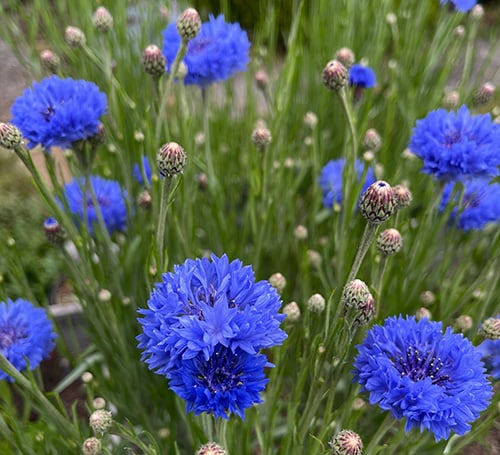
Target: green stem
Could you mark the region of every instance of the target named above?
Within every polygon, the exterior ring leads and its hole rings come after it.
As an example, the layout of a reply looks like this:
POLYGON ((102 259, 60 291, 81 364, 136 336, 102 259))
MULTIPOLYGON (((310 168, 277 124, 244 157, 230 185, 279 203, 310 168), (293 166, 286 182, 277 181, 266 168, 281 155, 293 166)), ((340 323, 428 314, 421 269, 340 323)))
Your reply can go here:
POLYGON ((363 233, 361 241, 359 246, 350 272, 347 279, 346 284, 352 281, 355 279, 360 267, 363 260, 375 236, 378 226, 369 222, 366 223, 365 229, 363 233))
POLYGON ((228 451, 227 436, 227 420, 222 418, 216 418, 215 421, 215 436, 217 440, 222 446, 226 451, 226 453, 230 453, 228 451))
POLYGON ((168 208, 169 196, 171 188, 172 178, 164 177, 162 180, 161 186, 160 209, 158 222, 156 235, 156 239, 158 259, 158 265, 160 272, 164 271, 165 264, 164 263, 164 247, 165 233, 167 212, 168 208))
POLYGON ((348 163, 350 163, 354 166, 355 157, 356 157, 358 149, 357 137, 355 123, 355 119, 353 114, 351 110, 349 102, 347 98, 347 93, 345 87, 337 92, 341 101, 341 105, 348 123, 349 128, 352 140, 352 145, 351 154, 348 158, 348 163))
POLYGON ((377 452, 376 448, 381 439, 384 437, 387 432, 394 424, 394 420, 391 414, 387 412, 387 415, 366 447, 364 451, 364 455, 369 455, 376 454, 377 452))

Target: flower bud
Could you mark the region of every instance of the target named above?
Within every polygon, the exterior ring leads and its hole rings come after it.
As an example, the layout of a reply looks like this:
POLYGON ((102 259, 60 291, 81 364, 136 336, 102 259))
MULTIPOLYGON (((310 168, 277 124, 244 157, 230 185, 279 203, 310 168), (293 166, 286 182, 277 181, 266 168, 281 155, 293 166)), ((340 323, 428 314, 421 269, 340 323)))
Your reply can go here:
POLYGON ((165 73, 166 65, 166 60, 161 50, 158 46, 152 44, 147 46, 143 53, 143 66, 146 72, 147 73, 156 78, 160 77, 165 73))
POLYGON ((157 163, 160 174, 165 177, 172 177, 182 172, 185 166, 186 160, 186 156, 182 147, 178 144, 174 142, 170 142, 163 145, 157 153, 157 163))
POLYGON ((393 213, 396 207, 396 199, 392 188, 386 181, 379 180, 369 186, 367 190, 363 194, 359 205, 363 216, 371 223, 377 225, 387 220, 393 213))
POLYGON ((460 96, 458 92, 456 91, 451 91, 444 96, 443 101, 443 107, 448 110, 453 110, 457 108, 459 104, 460 100, 460 96))
POLYGON ((105 126, 101 123, 99 123, 96 133, 88 138, 88 140, 93 147, 97 147, 98 146, 106 143, 107 137, 105 126))
POLYGON ((406 186, 402 185, 397 185, 393 187, 393 191, 396 201, 397 205, 397 209, 400 209, 406 207, 410 205, 412 200, 412 194, 408 188, 406 186))
POLYGON ((81 47, 86 44, 86 40, 85 35, 82 30, 76 27, 72 26, 67 26, 65 30, 65 42, 72 47, 81 47))
POLYGON ((92 438, 88 438, 83 442, 82 447, 82 453, 85 455, 97 455, 101 453, 102 446, 100 440, 94 437, 90 437, 92 438))
POLYGON ((302 225, 299 225, 295 227, 294 231, 294 235, 297 240, 303 240, 307 239, 308 235, 308 231, 306 227, 302 225))
POLYGON ((343 430, 337 434, 329 443, 331 450, 331 455, 361 455, 363 446, 362 440, 358 434, 350 430, 343 430))
POLYGON ((386 257, 394 254, 400 251, 402 247, 403 243, 402 237, 399 231, 393 228, 388 229, 380 233, 377 239, 377 249, 382 256, 386 257))
POLYGON ((109 11, 103 6, 98 7, 93 16, 92 21, 95 28, 101 32, 106 32, 112 29, 113 25, 113 18, 109 11))
POLYGON ((317 293, 312 295, 309 299, 307 303, 307 307, 309 311, 316 313, 320 313, 324 311, 326 304, 325 299, 321 294, 317 293))
POLYGON ((272 141, 272 137, 270 131, 264 126, 259 126, 253 130, 251 138, 253 143, 259 151, 263 152, 272 141))
POLYGON ((111 292, 107 289, 101 289, 98 293, 98 301, 102 303, 105 303, 110 301, 112 296, 111 292))
POLYGON ((367 285, 362 280, 356 279, 346 284, 342 293, 341 302, 345 307, 345 312, 349 320, 351 320, 354 326, 364 325, 371 321, 375 314, 375 303, 367 285))
POLYGON ((281 294, 286 286, 286 279, 281 273, 277 272, 270 276, 268 282, 281 294))
POLYGON ((303 120, 305 125, 313 131, 316 127, 318 122, 318 118, 314 112, 308 111, 305 115, 303 120))
POLYGON ((109 411, 102 409, 94 411, 89 418, 89 424, 92 429, 96 434, 103 433, 107 432, 111 427, 113 422, 112 414, 109 411))
POLYGON ((259 70, 255 75, 255 81, 257 88, 261 90, 261 91, 265 91, 268 86, 269 82, 269 78, 267 73, 263 70, 259 70))
POLYGON ((330 89, 335 91, 339 91, 343 87, 347 85, 348 79, 348 72, 345 66, 337 60, 330 60, 325 67, 322 74, 324 84, 330 89))
POLYGON ((376 152, 380 150, 382 143, 381 137, 380 136, 376 129, 371 128, 367 130, 362 141, 362 148, 365 150, 369 150, 373 152, 376 152))
POLYGON ((468 315, 460 315, 455 321, 454 325, 457 330, 461 332, 465 332, 471 329, 473 325, 473 321, 471 317, 468 315))
POLYGON ((197 36, 201 28, 201 19, 197 10, 193 8, 186 8, 181 15, 177 21, 177 29, 183 41, 188 41, 192 39, 197 36))
POLYGON ((465 35, 465 27, 461 25, 458 25, 454 30, 454 36, 459 39, 463 38, 465 35))
POLYGON ((40 60, 43 67, 47 70, 52 73, 56 72, 59 68, 61 62, 59 56, 50 50, 47 49, 40 52, 40 60))
POLYGON ((16 148, 22 144, 23 137, 21 132, 14 124, 8 123, 0 122, 0 147, 7 149, 12 150, 16 148))
POLYGON ((335 55, 335 59, 339 61, 346 69, 348 69, 354 64, 355 60, 355 56, 353 52, 350 48, 345 47, 338 49, 335 55))
POLYGON ((301 313, 298 305, 294 300, 286 305, 285 306, 282 311, 283 314, 286 314, 286 321, 292 323, 293 323, 297 322, 300 318, 301 313))
POLYGON ((500 340, 500 318, 493 317, 485 320, 482 325, 480 329, 480 334, 486 338, 492 340, 500 340))
POLYGON ((204 191, 208 188, 208 176, 204 173, 197 173, 194 177, 195 182, 197 182, 199 190, 204 191))
POLYGON ((429 320, 433 319, 432 318, 431 312, 426 308, 425 307, 421 307, 416 311, 415 316, 417 320, 418 321, 419 321, 425 318, 429 320))
POLYGON ((482 85, 473 95, 473 105, 476 107, 484 106, 488 104, 493 100, 495 92, 495 86, 488 82, 482 85))
POLYGON ((221 446, 214 442, 209 442, 211 443, 204 444, 196 451, 196 455, 227 455, 227 454, 226 450, 221 447, 221 446))
POLYGON ((322 258, 321 254, 317 251, 316 250, 309 249, 306 253, 309 263, 313 269, 319 270, 321 268, 322 262, 322 258))
POLYGON ((435 294, 431 291, 429 290, 425 290, 427 291, 423 291, 420 295, 420 299, 425 306, 428 306, 434 303, 436 299, 436 298, 435 294))
POLYGON ((46 219, 43 226, 46 237, 49 243, 56 245, 62 244, 66 237, 66 235, 62 227, 57 220, 51 217, 46 219))
POLYGON ((476 4, 471 10, 470 14, 471 18, 477 21, 481 21, 484 16, 484 9, 480 4, 476 4))
POLYGON ((143 190, 139 195, 137 199, 137 202, 139 206, 140 207, 144 210, 148 210, 151 208, 152 204, 152 198, 150 193, 146 190, 143 190))

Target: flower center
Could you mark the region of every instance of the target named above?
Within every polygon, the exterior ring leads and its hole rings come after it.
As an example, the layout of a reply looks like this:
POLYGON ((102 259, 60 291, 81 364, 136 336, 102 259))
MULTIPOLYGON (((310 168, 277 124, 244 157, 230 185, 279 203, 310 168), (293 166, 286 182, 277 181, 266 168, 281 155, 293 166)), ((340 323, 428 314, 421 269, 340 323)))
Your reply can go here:
POLYGON ((49 122, 55 113, 55 108, 52 106, 48 106, 46 110, 41 113, 41 114, 44 118, 46 122, 49 122))
POLYGON ((195 40, 194 40, 189 43, 189 52, 192 53, 202 53, 205 49, 205 48, 209 46, 211 42, 211 39, 207 38, 199 38, 195 40))
POLYGON ((461 141, 461 137, 460 132, 456 130, 446 131, 444 141, 442 145, 447 148, 451 148, 454 144, 459 142, 461 141))
POLYGON ((239 378, 241 374, 239 367, 237 366, 238 360, 238 354, 226 349, 216 350, 207 363, 203 359, 200 365, 200 373, 198 377, 199 381, 214 394, 229 391, 241 385, 239 378))
POLYGON ((432 351, 429 351, 422 353, 413 346, 409 346, 404 357, 400 355, 396 360, 395 365, 402 377, 406 376, 415 382, 429 378, 430 378, 433 384, 441 385, 442 382, 449 380, 449 376, 445 374, 441 374, 440 371, 444 365, 443 361, 438 357, 436 357, 432 351))
POLYGON ((3 350, 22 339, 27 338, 25 327, 8 324, 7 325, 0 326, 0 349, 3 350))

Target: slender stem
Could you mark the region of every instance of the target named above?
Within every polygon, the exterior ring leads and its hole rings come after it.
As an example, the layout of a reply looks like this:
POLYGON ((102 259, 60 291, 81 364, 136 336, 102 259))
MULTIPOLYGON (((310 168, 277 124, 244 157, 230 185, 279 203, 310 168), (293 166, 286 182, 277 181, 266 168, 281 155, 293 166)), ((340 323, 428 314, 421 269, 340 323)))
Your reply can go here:
POLYGON ((385 418, 377 430, 375 434, 370 440, 364 451, 365 455, 369 455, 377 453, 376 449, 378 444, 387 432, 394 424, 394 420, 391 414, 388 412, 385 418))
POLYGON ((160 271, 164 271, 164 244, 165 236, 166 220, 168 207, 169 195, 171 187, 172 178, 164 177, 161 184, 161 188, 160 209, 158 222, 156 236, 157 251, 159 260, 158 265, 160 271))
MULTIPOLYGON (((381 256, 378 273, 376 281, 374 288, 376 293, 376 297, 380 302, 382 288, 383 278, 384 273, 387 265, 387 256, 381 256)), ((378 311, 378 305, 377 307, 377 313, 378 311)))
POLYGON ((216 418, 215 421, 215 435, 217 440, 228 453, 227 434, 227 420, 222 418, 216 418))
POLYGON ((346 283, 348 283, 353 280, 354 280, 358 272, 362 262, 375 236, 378 226, 369 222, 366 223, 365 229, 363 233, 362 238, 355 257, 352 267, 347 279, 346 283))
POLYGON ((339 96, 344 113, 347 120, 352 140, 352 145, 351 154, 348 160, 353 165, 358 149, 358 143, 356 130, 355 123, 355 118, 351 110, 349 102, 347 98, 347 93, 345 87, 337 92, 339 96))
POLYGON ((212 154, 210 134, 209 113, 210 112, 207 97, 206 87, 205 89, 203 86, 202 91, 203 113, 203 128, 205 139, 204 145, 205 153, 205 157, 207 169, 208 183, 213 192, 217 192, 219 185, 213 163, 212 154))

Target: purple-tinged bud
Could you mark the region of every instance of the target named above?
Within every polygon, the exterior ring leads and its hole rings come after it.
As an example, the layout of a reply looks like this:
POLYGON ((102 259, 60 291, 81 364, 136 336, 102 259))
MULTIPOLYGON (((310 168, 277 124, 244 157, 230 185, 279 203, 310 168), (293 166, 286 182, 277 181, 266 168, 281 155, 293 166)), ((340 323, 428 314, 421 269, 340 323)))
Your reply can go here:
POLYGON ((43 67, 51 73, 55 73, 59 68, 61 62, 59 56, 49 49, 46 49, 40 52, 40 60, 43 67))
POLYGON ((356 279, 346 284, 342 293, 341 302, 345 307, 346 314, 349 312, 348 319, 353 321, 353 326, 364 325, 371 321, 375 314, 375 303, 367 285, 363 281, 356 279))
POLYGON ((347 85, 348 79, 348 72, 345 66, 337 60, 332 60, 327 63, 324 69, 322 75, 324 84, 329 88, 334 91, 338 91, 342 88, 347 85))
POLYGON ((432 315, 430 311, 426 308, 424 307, 422 307, 418 309, 415 314, 416 319, 419 321, 425 318, 429 320, 433 319, 432 318, 432 315))
POLYGON ((112 29, 113 25, 113 18, 109 11, 105 7, 99 6, 92 17, 92 21, 95 28, 101 32, 106 32, 112 29))
POLYGON ((83 31, 77 27, 71 26, 67 26, 65 30, 65 42, 72 47, 81 47, 85 45, 86 41, 85 35, 83 31))
POLYGON ((485 320, 482 325, 480 329, 480 334, 486 338, 492 340, 500 340, 500 318, 493 317, 485 320))
POLYGON ((146 190, 143 190, 138 196, 137 202, 140 208, 144 210, 148 210, 151 208, 152 204, 152 197, 150 193, 146 190))
POLYGON ((455 321, 454 327, 459 331, 461 332, 465 332, 471 329, 473 325, 473 321, 471 317, 468 315, 460 315, 455 321))
POLYGON ((447 110, 453 110, 457 108, 460 102, 460 96, 458 92, 459 91, 451 91, 445 95, 443 99, 443 107, 447 110))
POLYGON ((204 191, 208 188, 208 176, 204 173, 197 173, 194 178, 198 185, 199 190, 204 191))
POLYGON ((161 50, 158 46, 152 44, 147 46, 143 53, 143 66, 146 72, 147 73, 156 78, 160 77, 165 73, 166 65, 166 60, 161 50))
POLYGON ((56 219, 52 218, 47 218, 45 221, 43 226, 45 235, 49 243, 56 245, 59 245, 63 243, 66 237, 66 234, 62 227, 56 219))
POLYGON ((301 313, 300 309, 298 305, 295 301, 293 301, 289 303, 283 308, 282 313, 286 315, 286 322, 294 323, 298 321, 300 319, 301 313))
POLYGON ((308 235, 308 231, 306 227, 302 225, 297 225, 294 230, 294 237, 298 240, 303 240, 307 239, 308 235))
POLYGON ((253 130, 251 138, 253 143, 259 151, 264 152, 271 142, 272 138, 270 131, 264 126, 258 126, 253 130))
POLYGON ((278 272, 271 275, 268 280, 271 285, 277 290, 279 294, 281 294, 286 286, 286 278, 280 273, 278 272))
POLYGON ((385 221, 394 213, 396 206, 396 199, 392 188, 387 182, 380 180, 369 186, 367 190, 363 194, 359 205, 363 216, 372 224, 378 225, 385 221))
POLYGON ((193 8, 186 8, 181 15, 177 21, 177 29, 182 40, 187 42, 197 36, 201 28, 201 19, 197 10, 193 8))
POLYGON ((106 432, 112 427, 113 421, 112 413, 106 410, 102 409, 101 410, 97 410, 92 413, 89 418, 89 424, 93 431, 97 434, 101 434, 106 432))
POLYGON ((82 451, 83 455, 97 455, 101 453, 102 447, 101 441, 97 438, 93 437, 89 438, 88 438, 83 442, 82 447, 82 451))
POLYGON ((186 155, 182 147, 175 142, 170 142, 163 145, 157 153, 157 163, 160 174, 164 177, 172 177, 182 172, 185 166, 186 160, 186 155))
POLYGON ((396 201, 397 205, 397 209, 400 209, 406 207, 410 205, 412 201, 412 194, 408 188, 406 186, 402 185, 397 185, 393 187, 393 191, 396 201))
POLYGON ((483 19, 484 15, 484 8, 479 4, 477 4, 471 9, 470 14, 471 18, 477 21, 479 21, 483 19))
POLYGON ((403 245, 402 237, 399 231, 393 228, 388 229, 380 233, 377 239, 377 249, 383 257, 387 257, 396 253, 400 251, 403 245))
POLYGON ((426 306, 430 306, 431 305, 436 301, 436 297, 434 293, 432 291, 428 290, 424 291, 420 294, 420 299, 422 303, 426 306))
POLYGON ((21 132, 14 124, 8 123, 0 122, 0 147, 10 150, 16 149, 23 141, 23 137, 21 132))
POLYGON ((267 88, 269 84, 269 77, 266 71, 262 70, 259 70, 255 75, 255 81, 256 85, 261 91, 265 91, 267 88))
POLYGON ((496 90, 494 85, 486 81, 473 95, 473 105, 476 107, 484 106, 488 104, 493 100, 494 96, 496 90))
POLYGON ((309 311, 316 313, 320 313, 324 311, 326 304, 325 298, 321 295, 321 294, 318 293, 314 294, 308 299, 307 303, 307 307, 309 311))
POLYGON ((350 430, 341 430, 329 443, 331 450, 331 455, 361 455, 363 446, 362 440, 358 434, 350 430))
POLYGON ((355 56, 353 52, 350 48, 345 47, 338 49, 335 55, 335 59, 339 61, 346 69, 349 69, 354 64, 355 60, 355 56))
POLYGON ((380 150, 382 143, 381 137, 380 136, 376 129, 371 128, 367 130, 362 141, 362 146, 363 150, 369 150, 373 152, 376 152, 380 150))
POLYGON ((209 442, 211 443, 204 444, 196 451, 196 455, 227 455, 227 453, 225 449, 216 443, 214 442, 209 442))

